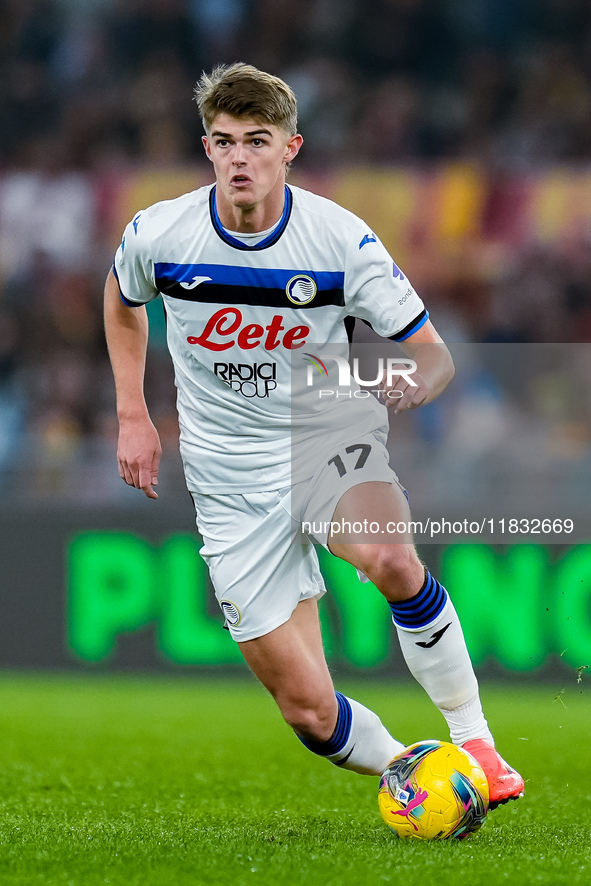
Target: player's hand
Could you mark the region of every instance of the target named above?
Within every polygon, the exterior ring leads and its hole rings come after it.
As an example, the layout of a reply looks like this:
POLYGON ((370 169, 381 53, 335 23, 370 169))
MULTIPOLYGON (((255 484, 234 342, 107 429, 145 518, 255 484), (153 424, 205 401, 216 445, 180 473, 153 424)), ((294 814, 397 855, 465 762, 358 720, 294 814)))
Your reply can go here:
POLYGON ((150 418, 121 421, 117 456, 120 477, 129 485, 142 490, 148 498, 157 500, 158 496, 153 487, 158 484, 158 469, 162 451, 158 433, 150 418))
POLYGON ((392 384, 387 385, 384 379, 380 384, 380 389, 383 393, 384 401, 389 409, 393 410, 396 415, 407 409, 415 409, 429 399, 430 387, 423 377, 416 371, 411 375, 416 386, 411 385, 405 375, 398 376, 392 375, 392 384))

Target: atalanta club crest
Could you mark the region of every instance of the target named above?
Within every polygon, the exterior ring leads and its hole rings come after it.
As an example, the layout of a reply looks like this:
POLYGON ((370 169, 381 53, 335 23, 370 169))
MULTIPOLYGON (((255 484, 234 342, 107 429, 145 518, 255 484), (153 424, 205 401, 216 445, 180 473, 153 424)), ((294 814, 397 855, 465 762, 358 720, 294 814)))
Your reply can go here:
POLYGON ((225 600, 220 601, 220 605, 228 624, 234 627, 240 623, 241 619, 241 614, 239 609, 233 602, 223 599, 225 600))
POLYGON ((304 274, 300 274, 290 279, 286 286, 286 293, 289 300, 298 306, 305 305, 312 301, 317 292, 317 285, 313 278, 304 274))

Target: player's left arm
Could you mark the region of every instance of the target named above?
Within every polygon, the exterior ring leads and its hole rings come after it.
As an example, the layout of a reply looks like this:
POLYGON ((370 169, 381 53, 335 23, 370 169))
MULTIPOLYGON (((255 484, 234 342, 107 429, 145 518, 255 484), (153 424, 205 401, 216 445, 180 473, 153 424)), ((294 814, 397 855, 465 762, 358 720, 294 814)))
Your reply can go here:
POLYGON ((432 401, 444 390, 454 376, 455 370, 451 354, 429 319, 417 331, 399 344, 406 355, 416 362, 417 368, 415 372, 392 377, 391 384, 385 380, 382 387, 387 405, 397 413, 409 408, 412 409, 432 401))

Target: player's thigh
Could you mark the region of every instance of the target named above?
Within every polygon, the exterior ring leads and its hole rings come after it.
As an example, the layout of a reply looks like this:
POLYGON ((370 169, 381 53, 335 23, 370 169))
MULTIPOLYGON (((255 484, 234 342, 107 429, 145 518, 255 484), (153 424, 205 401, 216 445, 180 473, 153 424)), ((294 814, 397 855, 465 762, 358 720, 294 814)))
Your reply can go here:
POLYGON ((412 544, 411 515, 407 498, 398 482, 374 481, 360 483, 348 489, 338 500, 331 522, 331 529, 328 540, 330 550, 334 552, 336 544, 381 544, 385 543, 412 544))
POLYGON ((336 702, 333 685, 324 654, 316 599, 308 599, 299 603, 289 619, 283 624, 263 636, 239 643, 240 649, 247 663, 257 677, 274 697, 287 720, 292 721, 303 710, 313 710, 330 719, 336 716, 336 702))
POLYGON ((315 550, 309 542, 298 544, 293 542, 292 521, 284 503, 285 491, 276 491, 237 495, 206 495, 193 493, 198 526, 203 538, 202 556, 208 566, 217 599, 226 619, 226 626, 236 641, 241 642, 262 637, 288 621, 300 601, 321 596, 325 590, 315 550))

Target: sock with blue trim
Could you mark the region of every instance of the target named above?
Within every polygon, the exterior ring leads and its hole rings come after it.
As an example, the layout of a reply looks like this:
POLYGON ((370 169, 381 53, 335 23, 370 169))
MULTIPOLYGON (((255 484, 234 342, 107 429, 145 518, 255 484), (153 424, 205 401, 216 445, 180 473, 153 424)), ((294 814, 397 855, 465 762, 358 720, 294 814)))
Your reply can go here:
POLYGON ((417 594, 409 600, 390 604, 402 652, 410 671, 442 713, 448 723, 452 742, 459 744, 474 738, 481 738, 494 744, 480 701, 477 682, 457 614, 446 589, 425 569, 425 582, 417 594))
POLYGON ((307 739, 296 733, 301 742, 312 752, 324 757, 336 765, 362 774, 381 775, 393 758, 403 750, 405 746, 393 738, 383 725, 376 714, 356 701, 336 692, 338 707, 337 723, 331 738, 325 742, 317 742, 307 739))

